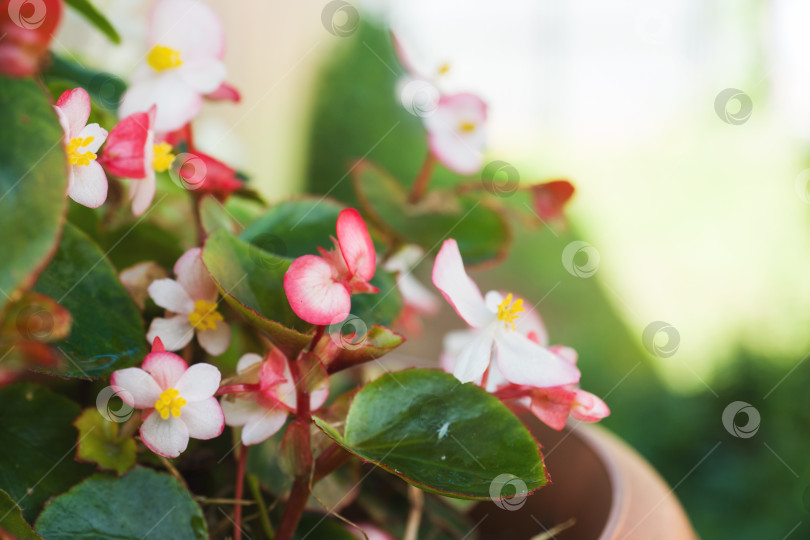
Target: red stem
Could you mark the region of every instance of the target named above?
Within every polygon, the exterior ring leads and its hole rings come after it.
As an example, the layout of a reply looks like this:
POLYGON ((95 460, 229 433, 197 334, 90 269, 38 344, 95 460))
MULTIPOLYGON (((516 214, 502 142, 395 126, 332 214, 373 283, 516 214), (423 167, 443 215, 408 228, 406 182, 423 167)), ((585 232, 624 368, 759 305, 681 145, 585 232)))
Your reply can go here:
POLYGON ((413 184, 408 200, 412 204, 419 202, 425 194, 436 163, 436 159, 430 151, 429 151, 423 164, 413 184))
MULTIPOLYGON (((248 447, 244 445, 240 445, 240 453, 237 465, 237 473, 235 491, 235 499, 241 502, 243 495, 245 470, 247 461, 248 447)), ((234 540, 241 540, 242 532, 241 524, 242 518, 242 504, 236 504, 234 511, 234 540)))
MULTIPOLYGON (((310 436, 311 413, 310 408, 310 398, 305 386, 301 381, 302 375, 297 361, 289 362, 291 372, 296 383, 296 422, 302 422, 306 428, 303 431, 304 438, 302 442, 302 448, 308 455, 301 456, 301 462, 310 464, 305 474, 300 474, 295 477, 287 504, 274 540, 291 540, 300 520, 310 493, 310 477, 312 460, 310 436)), ((318 327, 313 344, 323 333, 323 327, 318 327)))
POLYGON ((315 463, 313 477, 312 481, 313 485, 336 470, 351 458, 351 454, 344 450, 337 444, 332 444, 319 455, 315 463))

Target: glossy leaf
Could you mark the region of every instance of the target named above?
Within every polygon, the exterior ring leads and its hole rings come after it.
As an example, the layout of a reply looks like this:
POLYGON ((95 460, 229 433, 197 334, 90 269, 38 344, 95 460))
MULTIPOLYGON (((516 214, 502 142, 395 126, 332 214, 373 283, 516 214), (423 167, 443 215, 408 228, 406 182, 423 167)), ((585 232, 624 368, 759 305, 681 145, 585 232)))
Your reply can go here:
POLYGON ((216 230, 221 228, 232 233, 236 233, 236 226, 232 218, 224 207, 222 202, 221 202, 211 195, 204 195, 199 202, 199 210, 200 220, 205 233, 210 234, 216 230))
POLYGON ((451 191, 431 191, 421 203, 415 205, 408 203, 406 194, 400 183, 381 168, 369 162, 361 162, 353 168, 352 177, 357 197, 365 215, 392 238, 404 243, 417 244, 429 252, 437 249, 446 238, 456 238, 463 258, 467 264, 477 264, 499 260, 505 256, 511 242, 511 233, 508 223, 498 210, 485 201, 484 197, 477 194, 457 194, 451 191))
POLYGON ((106 17, 88 0, 65 0, 65 3, 82 15, 85 19, 103 33, 115 44, 120 44, 121 40, 118 33, 106 17))
POLYGON ((88 408, 83 411, 73 424, 79 431, 79 441, 76 453, 76 458, 81 461, 96 463, 101 469, 114 470, 120 475, 134 466, 136 455, 136 447, 135 440, 131 437, 119 437, 119 423, 109 420, 102 416, 96 408, 88 408))
MULTIPOLYGON (((537 489, 548 482, 538 444, 516 416, 495 397, 475 385, 461 383, 450 374, 434 370, 412 369, 386 375, 366 385, 355 397, 345 422, 345 431, 343 435, 320 418, 315 420, 319 428, 349 451, 366 461, 372 462, 425 490, 456 498, 482 500, 491 499, 493 481, 505 474, 520 480, 528 493, 537 489)), ((496 497, 511 497, 516 492, 497 489, 496 497)))
POLYGON ((80 412, 79 406, 70 400, 42 387, 26 383, 18 383, 0 390, 0 481, 0 485, 22 509, 24 518, 32 523, 45 500, 54 495, 63 492, 92 472, 92 466, 77 463, 72 459, 77 439, 77 430, 70 424, 80 412))
POLYGON ((73 540, 77 538, 115 538, 120 540, 141 539, 163 540, 169 538, 176 540, 194 540, 207 538, 207 531, 201 510, 189 493, 175 478, 143 467, 137 467, 121 478, 102 475, 95 475, 49 502, 36 522, 36 531, 49 540, 73 540))
POLYGON ((312 326, 297 318, 289 306, 283 287, 283 276, 290 264, 290 260, 273 255, 231 235, 220 228, 208 237, 203 250, 203 261, 226 301, 264 334, 289 357, 294 358, 309 342, 310 338, 307 334, 312 326))
POLYGON ((36 273, 43 268, 56 246, 66 206, 67 172, 62 132, 48 95, 41 86, 31 79, 12 79, 0 76, 0 170, 0 229, 3 233, 3 239, 0 243, 0 258, 4 266, 0 276, 0 312, 17 289, 31 286, 36 278, 36 273))
POLYGON ((41 540, 40 536, 36 534, 29 524, 24 520, 20 509, 12 498, 4 491, 0 489, 0 540, 41 540))
POLYGON ((115 270, 98 247, 76 228, 68 224, 63 231, 63 236, 56 254, 35 285, 35 290, 53 298, 69 311, 73 317, 69 338, 53 343, 62 362, 58 368, 45 371, 64 377, 72 377, 88 379, 106 377, 115 370, 140 364, 147 351, 144 327, 138 309, 120 282, 115 270))

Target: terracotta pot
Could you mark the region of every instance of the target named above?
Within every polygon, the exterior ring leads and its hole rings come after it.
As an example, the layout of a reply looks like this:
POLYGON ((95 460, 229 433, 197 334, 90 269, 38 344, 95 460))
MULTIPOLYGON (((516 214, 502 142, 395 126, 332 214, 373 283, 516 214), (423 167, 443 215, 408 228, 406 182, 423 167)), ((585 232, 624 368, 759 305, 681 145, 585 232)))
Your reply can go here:
POLYGON ((543 446, 543 452, 552 483, 525 499, 522 507, 515 509, 520 504, 502 504, 505 508, 489 502, 476 505, 471 511, 474 523, 480 523, 475 531, 481 539, 530 539, 573 518, 575 524, 552 537, 558 540, 619 540, 689 540, 697 538, 685 513, 671 489, 651 466, 636 452, 608 431, 595 425, 583 424, 556 433, 533 417, 525 417, 524 421, 543 446))

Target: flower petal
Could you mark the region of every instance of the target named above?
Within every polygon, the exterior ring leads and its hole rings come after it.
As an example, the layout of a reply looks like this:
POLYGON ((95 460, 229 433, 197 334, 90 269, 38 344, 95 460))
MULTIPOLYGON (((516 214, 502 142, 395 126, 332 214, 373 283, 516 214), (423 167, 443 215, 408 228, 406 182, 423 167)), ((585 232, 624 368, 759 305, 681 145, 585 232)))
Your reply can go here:
POLYGON ((569 390, 563 387, 553 387, 544 389, 536 389, 532 394, 530 410, 536 417, 553 429, 560 430, 564 428, 570 411, 576 395, 574 391, 569 390))
POLYGON ((65 91, 56 102, 56 106, 63 112, 67 121, 68 133, 69 138, 77 137, 86 124, 91 112, 91 103, 89 95, 83 88, 79 87, 74 89, 65 91))
POLYGON ((149 373, 155 380, 162 390, 173 388, 182 375, 188 368, 187 363, 179 356, 170 352, 161 351, 148 354, 144 360, 142 365, 142 369, 149 373))
POLYGON ((241 100, 241 96, 238 90, 230 84, 223 82, 219 87, 212 92, 206 94, 205 98, 209 100, 218 101, 231 101, 238 104, 241 100))
POLYGON ((506 379, 515 384, 538 387, 542 388, 577 383, 580 377, 580 372, 574 365, 515 331, 509 330, 496 326, 498 330, 495 340, 498 366, 506 379))
POLYGON ((184 81, 193 89, 202 94, 207 94, 214 91, 224 82, 226 74, 226 69, 224 63, 218 59, 210 58, 202 58, 183 63, 179 69, 184 81))
POLYGON ((588 392, 577 389, 573 404, 571 408, 571 415, 575 418, 587 422, 595 422, 607 417, 610 413, 608 406, 598 397, 588 392))
POLYGON ((105 201, 107 197, 108 185, 107 179, 103 169, 99 163, 95 160, 84 166, 72 165, 68 193, 71 199, 84 206, 91 208, 96 208, 102 205, 105 201))
POLYGON ((202 348, 212 356, 218 356, 225 352, 229 347, 231 336, 231 331, 229 325, 224 321, 220 321, 216 323, 216 329, 196 330, 197 339, 202 348))
POLYGON ((143 214, 152 203, 156 189, 156 182, 154 170, 150 168, 146 170, 146 177, 140 180, 133 180, 130 184, 130 198, 132 202, 132 211, 135 216, 139 216, 143 214))
POLYGON ((332 273, 332 266, 323 258, 313 255, 305 255, 293 261, 284 276, 284 288, 291 307, 300 318, 309 323, 319 325, 327 325, 339 322, 349 314, 351 306, 350 294, 344 285, 333 280, 332 273))
POLYGON ((241 437, 243 444, 248 445, 259 444, 277 432, 283 427, 288 415, 287 411, 280 409, 263 409, 260 413, 254 415, 244 426, 241 437))
POLYGON ((153 376, 143 369, 134 367, 114 371, 111 377, 111 385, 113 389, 125 403, 135 408, 142 409, 153 407, 162 390, 158 383, 153 376))
POLYGON ((147 77, 133 82, 123 96, 118 112, 121 117, 140 111, 147 111, 153 106, 157 106, 156 117, 152 128, 157 132, 167 132, 176 130, 182 127, 194 118, 201 111, 203 100, 202 96, 185 82, 180 74, 168 72, 160 75, 151 75, 147 77))
POLYGON ((454 239, 448 239, 443 243, 442 247, 436 257, 432 274, 432 282, 456 311, 470 326, 477 328, 483 327, 493 319, 494 315, 486 306, 484 300, 478 287, 466 273, 457 243, 454 239))
POLYGON ((206 363, 199 363, 191 366, 180 378, 174 387, 188 403, 198 402, 212 397, 217 390, 221 380, 221 375, 219 370, 213 365, 206 363))
POLYGON ((494 326, 490 326, 480 330, 474 338, 462 349, 457 358, 453 371, 453 375, 463 383, 474 381, 475 382, 480 381, 484 373, 490 365, 492 357, 492 350, 495 333, 494 326))
POLYGON ((194 330, 186 315, 181 314, 168 318, 157 318, 153 319, 147 334, 148 341, 154 341, 155 338, 159 338, 163 342, 166 349, 170 351, 175 351, 184 347, 190 342, 194 335, 194 330))
POLYGON ((155 3, 150 13, 149 23, 149 41, 151 45, 163 45, 180 51, 183 62, 201 58, 222 58, 225 51, 225 37, 221 22, 214 10, 206 4, 197 0, 163 0, 155 3))
POLYGON ((197 247, 188 250, 178 259, 174 266, 173 270, 177 277, 177 281, 181 284, 186 291, 193 300, 205 300, 211 302, 215 301, 217 296, 217 288, 209 273, 203 263, 201 255, 202 249, 197 247))
POLYGON ((79 151, 97 153, 102 144, 107 140, 108 132, 97 123, 85 125, 79 134, 78 137, 85 139, 92 137, 92 139, 89 143, 78 148, 79 151))
POLYGON ((464 93, 440 97, 436 112, 423 118, 428 132, 428 144, 433 155, 448 168, 460 174, 473 174, 481 168, 486 140, 486 105, 479 97, 472 94, 464 93), (465 126, 472 126, 465 130, 465 126))
POLYGON ((183 314, 187 315, 194 311, 194 302, 182 285, 176 281, 171 279, 160 279, 152 282, 148 288, 148 292, 157 305, 175 313, 183 314))
MULTIPOLYGON (((265 409, 253 399, 246 397, 240 397, 238 395, 234 397, 225 396, 221 399, 220 404, 223 411, 226 424, 230 426, 241 426, 248 422, 257 413, 262 413, 265 409)), ((247 394, 248 395, 255 396, 255 394, 247 394)))
POLYGON ((369 281, 374 276, 376 264, 376 255, 372 241, 365 223, 357 210, 353 208, 348 208, 341 211, 338 217, 336 226, 337 238, 341 253, 352 276, 356 275, 365 281, 369 281))
POLYGON ((240 374, 244 372, 249 368, 254 365, 262 362, 262 357, 255 353, 245 353, 239 360, 236 367, 237 374, 240 374))
POLYGON ((222 408, 216 398, 212 397, 199 401, 192 402, 182 407, 180 418, 185 424, 188 430, 188 434, 192 438, 203 440, 211 439, 220 435, 224 429, 225 419, 222 408))
POLYGON ((141 179, 146 177, 148 169, 152 169, 151 159, 147 164, 145 153, 147 142, 151 135, 150 115, 146 112, 136 112, 124 118, 116 124, 109 133, 103 154, 100 159, 109 172, 118 176, 125 178, 141 179))
POLYGON ((154 412, 146 418, 140 429, 141 438, 145 445, 153 452, 166 458, 175 458, 187 448, 189 439, 188 429, 183 421, 179 418, 172 416, 165 420, 154 412))

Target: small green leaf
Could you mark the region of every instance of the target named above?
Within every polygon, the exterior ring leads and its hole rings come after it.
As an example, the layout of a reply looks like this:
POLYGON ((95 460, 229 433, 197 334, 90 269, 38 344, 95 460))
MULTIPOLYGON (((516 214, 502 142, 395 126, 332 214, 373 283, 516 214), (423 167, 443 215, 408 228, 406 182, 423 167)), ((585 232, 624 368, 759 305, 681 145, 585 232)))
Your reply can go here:
MULTIPOLYGON (((334 336, 333 339, 339 339, 342 343, 343 349, 335 360, 329 363, 328 371, 332 373, 364 363, 383 356, 403 343, 405 338, 386 327, 376 325, 369 328, 365 336, 355 337, 342 337, 334 336)), ((351 319, 347 325, 351 326, 351 319)))
POLYGON ((24 520, 20 509, 12 498, 4 491, 0 489, 0 538, 5 539, 7 534, 12 535, 15 540, 41 540, 41 536, 34 532, 30 525, 24 520))
POLYGON ((120 475, 134 466, 136 457, 136 441, 131 437, 119 438, 119 424, 103 417, 96 408, 88 408, 72 423, 79 431, 79 442, 76 454, 77 459, 97 464, 101 469, 114 470, 120 475))
POLYGON ((98 247, 76 228, 68 224, 63 231, 63 236, 56 254, 35 285, 34 289, 53 298, 71 313, 72 325, 69 337, 53 344, 62 361, 56 369, 42 371, 65 377, 88 379, 106 377, 115 370, 139 364, 148 351, 143 322, 137 308, 119 280, 115 270, 98 247))
POLYGON ((234 221, 228 213, 221 202, 211 195, 205 195, 199 202, 199 208, 200 220, 205 233, 210 234, 220 228, 232 233, 236 232, 234 221))
POLYGON ((120 44, 121 40, 119 34, 105 16, 88 0, 65 0, 65 3, 71 7, 79 13, 89 22, 108 37, 114 44, 120 44))
POLYGON ((30 79, 12 79, 0 76, 0 177, 0 230, 3 234, 0 250, 3 270, 0 274, 0 312, 17 289, 31 286, 56 246, 66 206, 67 162, 63 145, 63 133, 52 107, 50 97, 39 84, 30 79))
MULTIPOLYGON (((538 444, 516 416, 495 397, 473 384, 462 384, 452 375, 436 370, 411 369, 386 375, 366 385, 354 398, 345 422, 345 431, 342 435, 320 418, 314 418, 318 427, 339 444, 362 459, 379 465, 386 470, 427 491, 455 498, 483 500, 490 499, 493 481, 506 475, 523 483, 527 493, 544 486, 548 481, 538 444)), ((515 492, 503 493, 499 488, 496 496, 507 497, 514 496, 515 492)))
POLYGON ((459 195, 451 191, 430 191, 424 201, 415 205, 408 202, 408 197, 400 183, 379 167, 366 161, 358 164, 353 170, 352 177, 357 197, 365 215, 390 236, 404 243, 412 243, 420 246, 429 252, 437 250, 445 239, 452 238, 457 240, 462 256, 467 264, 477 264, 499 260, 507 254, 511 240, 511 230, 500 210, 492 207, 481 196, 474 194, 459 195))
POLYGON ((49 502, 37 520, 35 528, 38 533, 49 540, 62 540, 114 538, 121 540, 152 539, 194 540, 207 538, 207 531, 201 510, 184 487, 174 477, 141 467, 137 467, 123 477, 112 477, 104 475, 95 475, 49 502))
POLYGON ((290 264, 290 260, 273 255, 233 236, 223 229, 218 229, 207 238, 203 251, 203 261, 226 301, 238 312, 263 333, 290 358, 294 358, 309 343, 311 326, 297 317, 291 310, 283 288, 283 276, 290 264))
POLYGON ((80 412, 79 406, 68 399, 42 387, 26 383, 19 383, 0 389, 0 481, 0 485, 22 509, 25 519, 32 522, 45 500, 54 495, 63 492, 92 472, 92 467, 73 461, 74 450, 77 442, 77 430, 70 424, 80 412))

